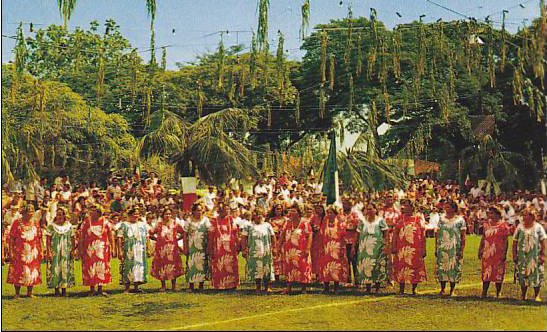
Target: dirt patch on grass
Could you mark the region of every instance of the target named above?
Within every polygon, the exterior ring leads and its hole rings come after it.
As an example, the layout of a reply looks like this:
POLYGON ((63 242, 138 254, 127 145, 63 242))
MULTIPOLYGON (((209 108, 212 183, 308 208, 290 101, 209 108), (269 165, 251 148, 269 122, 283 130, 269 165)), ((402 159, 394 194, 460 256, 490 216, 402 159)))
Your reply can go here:
POLYGON ((198 306, 197 304, 183 303, 174 302, 172 303, 143 302, 141 303, 135 303, 128 307, 120 307, 119 305, 113 304, 106 306, 101 309, 104 315, 118 315, 126 317, 140 316, 159 315, 168 313, 174 310, 179 310, 190 309, 198 306))

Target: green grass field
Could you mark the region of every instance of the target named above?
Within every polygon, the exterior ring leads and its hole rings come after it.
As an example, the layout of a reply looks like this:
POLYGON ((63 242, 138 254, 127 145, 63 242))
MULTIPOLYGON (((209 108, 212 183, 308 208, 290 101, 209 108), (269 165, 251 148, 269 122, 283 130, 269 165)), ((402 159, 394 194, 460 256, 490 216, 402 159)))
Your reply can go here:
MULTIPOLYGON (((513 284, 513 263, 508 261, 506 281, 501 299, 480 299, 480 264, 476 256, 480 237, 469 235, 465 254, 464 277, 456 289, 457 297, 450 298, 437 296, 439 288, 434 275, 433 239, 428 239, 428 255, 426 262, 429 281, 419 286, 418 290, 421 294, 417 296, 395 296, 392 288, 383 288, 380 295, 368 296, 357 293, 355 289, 343 290, 340 295, 322 295, 318 286, 310 294, 280 295, 281 288, 274 288, 274 294, 260 296, 252 294, 253 283, 244 283, 238 291, 229 293, 206 289, 202 294, 190 294, 183 291, 172 293, 159 293, 160 282, 151 278, 142 288, 146 294, 123 294, 119 284, 117 259, 113 261, 112 266, 114 282, 105 289, 113 296, 107 297, 85 297, 88 288, 81 286, 70 288, 68 298, 51 297, 52 292, 43 285, 35 288, 36 298, 12 300, 13 286, 6 284, 7 266, 2 267, 2 330, 241 330, 308 330, 313 329, 336 330, 539 330, 547 331, 546 288, 541 291, 543 302, 516 300, 520 293, 518 285, 513 284)), ((76 282, 81 285, 80 262, 76 262, 76 282)), ((44 285, 45 272, 43 264, 42 275, 44 285)), ((494 284, 489 295, 494 296, 494 284)), ((240 270, 242 276, 244 266, 242 262, 240 270)))

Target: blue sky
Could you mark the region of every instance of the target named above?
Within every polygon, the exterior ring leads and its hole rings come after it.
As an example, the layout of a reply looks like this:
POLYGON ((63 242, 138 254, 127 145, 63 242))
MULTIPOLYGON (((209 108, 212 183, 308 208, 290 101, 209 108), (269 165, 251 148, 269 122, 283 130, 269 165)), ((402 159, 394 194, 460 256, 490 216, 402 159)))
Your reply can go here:
MULTIPOLYGON (((228 30, 233 32, 224 35, 225 46, 234 45, 238 42, 249 46, 251 36, 249 32, 234 33, 237 30, 245 31, 256 30, 257 24, 257 0, 157 0, 156 28, 156 46, 170 45, 167 54, 167 66, 171 69, 175 69, 175 62, 185 62, 194 60, 197 55, 216 50, 220 37, 216 32, 228 30)), ((310 30, 316 24, 347 16, 348 5, 351 4, 355 16, 368 16, 371 7, 377 10, 378 18, 390 28, 402 23, 407 23, 418 19, 420 15, 425 14, 424 22, 433 22, 440 18, 444 20, 463 19, 460 15, 439 7, 426 0, 311 0, 310 30), (401 14, 402 18, 397 17, 396 12, 401 14)), ((149 21, 144 0, 79 0, 69 24, 69 30, 78 27, 87 28, 92 20, 96 20, 102 24, 108 18, 114 19, 120 26, 121 32, 134 46, 142 50, 141 56, 145 59, 149 59, 149 54, 145 51, 148 47, 150 38, 149 21)), ((539 0, 434 0, 434 2, 465 15, 483 19, 489 14, 494 21, 501 21, 502 9, 509 9, 506 17, 507 29, 513 32, 527 19, 528 23, 539 14, 539 0)), ((14 36, 18 21, 33 22, 36 27, 45 27, 50 24, 62 24, 62 19, 59 15, 56 0, 2 0, 1 22, 3 35, 14 36)), ((288 55, 290 59, 300 59, 303 54, 300 50, 299 29, 301 21, 300 8, 303 0, 270 0, 269 31, 270 44, 275 48, 278 28, 286 35, 285 48, 289 50, 288 55)), ((13 59, 12 49, 14 45, 14 40, 2 36, 2 63, 13 59)), ((30 35, 27 24, 25 31, 26 36, 30 35)), ((161 52, 157 52, 158 60, 161 52)))

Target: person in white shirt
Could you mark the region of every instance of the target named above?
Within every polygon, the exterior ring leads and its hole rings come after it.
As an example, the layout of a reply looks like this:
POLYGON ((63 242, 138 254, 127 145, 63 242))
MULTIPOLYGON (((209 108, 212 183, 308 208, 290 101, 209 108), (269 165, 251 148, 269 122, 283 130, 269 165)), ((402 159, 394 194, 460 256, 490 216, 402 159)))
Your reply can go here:
POLYGON ((263 193, 268 194, 268 189, 264 183, 263 179, 262 181, 261 179, 258 184, 254 187, 254 195, 258 195, 263 193))
POLYGON ((213 186, 209 186, 208 191, 203 198, 204 202, 206 206, 209 211, 213 210, 213 209, 215 205, 215 201, 217 197, 217 195, 214 191, 214 187, 213 186))

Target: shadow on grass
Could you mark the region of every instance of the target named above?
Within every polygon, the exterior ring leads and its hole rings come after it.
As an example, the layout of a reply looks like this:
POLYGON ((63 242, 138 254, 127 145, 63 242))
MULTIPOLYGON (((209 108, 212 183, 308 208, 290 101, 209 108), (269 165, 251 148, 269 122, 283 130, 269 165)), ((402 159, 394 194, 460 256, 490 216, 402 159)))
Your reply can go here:
POLYGON ((547 303, 547 301, 537 302, 533 299, 528 299, 524 301, 519 299, 511 298, 501 298, 497 299, 494 297, 481 298, 480 296, 457 296, 453 297, 447 296, 442 296, 438 294, 418 294, 420 295, 412 296, 407 295, 404 297, 422 298, 439 299, 456 302, 475 302, 480 301, 478 302, 500 303, 509 305, 522 306, 535 306, 533 307, 545 306, 547 303))

